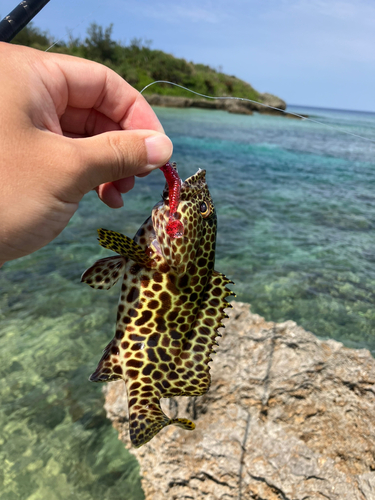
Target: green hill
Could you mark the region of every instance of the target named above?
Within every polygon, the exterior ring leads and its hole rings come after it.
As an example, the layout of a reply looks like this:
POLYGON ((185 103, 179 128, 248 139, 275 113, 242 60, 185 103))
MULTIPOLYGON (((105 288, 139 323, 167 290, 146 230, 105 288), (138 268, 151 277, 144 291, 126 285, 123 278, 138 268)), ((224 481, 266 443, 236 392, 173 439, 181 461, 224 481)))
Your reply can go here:
MULTIPOLYGON (((112 40, 112 25, 104 29, 94 23, 89 26, 85 40, 71 38, 68 43, 60 41, 51 48, 50 52, 64 53, 96 61, 106 65, 118 73, 136 89, 141 90, 150 83, 156 80, 167 80, 187 87, 199 93, 217 96, 232 96, 243 97, 262 102, 269 103, 270 95, 257 92, 251 85, 233 76, 229 76, 206 65, 191 62, 178 58, 159 50, 150 49, 151 42, 140 39, 133 39, 130 44, 126 46, 112 40)), ((45 51, 55 40, 46 32, 42 32, 31 24, 25 27, 14 39, 13 43, 30 46, 45 51)), ((144 93, 177 96, 192 97, 192 94, 182 89, 165 84, 158 84, 149 89, 144 93)))

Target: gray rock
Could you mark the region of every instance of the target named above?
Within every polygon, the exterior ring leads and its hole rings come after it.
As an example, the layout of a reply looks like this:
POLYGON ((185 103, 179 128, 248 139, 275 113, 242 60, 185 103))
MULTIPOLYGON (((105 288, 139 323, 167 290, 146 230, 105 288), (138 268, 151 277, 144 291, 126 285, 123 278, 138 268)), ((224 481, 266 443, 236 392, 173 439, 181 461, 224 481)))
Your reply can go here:
MULTIPOLYGON (((273 107, 276 108, 284 110, 286 109, 286 105, 285 101, 284 101, 278 97, 268 93, 262 93, 264 94, 260 94, 260 99, 263 103, 273 107)), ((281 113, 276 110, 274 110, 258 105, 259 107, 258 111, 260 112, 274 114, 281 114, 286 115, 283 113, 281 113)))
MULTIPOLYGON (((367 350, 351 350, 332 340, 322 341, 290 321, 280 324, 271 323, 250 312, 249 305, 237 302, 232 309, 216 356, 211 364, 212 386, 207 394, 199 398, 177 398, 165 401, 164 409, 171 416, 185 416, 195 421, 197 430, 189 432, 173 426, 166 427, 144 447, 131 450, 140 462, 143 489, 147 500, 204 499, 305 500, 375 500, 375 361, 367 350)), ((129 447, 127 411, 124 383, 120 381, 106 385, 106 410, 125 445, 129 447)))
MULTIPOLYGON (((194 107, 198 108, 224 110, 232 113, 247 114, 251 114, 255 111, 262 113, 286 116, 283 112, 268 108, 256 102, 250 102, 231 99, 204 99, 188 98, 176 96, 171 96, 155 94, 145 94, 144 96, 150 105, 156 106, 185 108, 194 107)), ((277 97, 266 93, 260 95, 261 102, 270 106, 284 110, 286 109, 286 102, 277 97)))

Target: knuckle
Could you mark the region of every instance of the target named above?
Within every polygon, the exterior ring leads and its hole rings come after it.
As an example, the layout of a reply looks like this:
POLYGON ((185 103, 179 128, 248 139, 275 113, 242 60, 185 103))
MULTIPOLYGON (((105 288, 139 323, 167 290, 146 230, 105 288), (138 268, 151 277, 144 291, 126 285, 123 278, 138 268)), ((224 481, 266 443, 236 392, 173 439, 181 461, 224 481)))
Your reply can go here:
POLYGON ((128 175, 135 175, 140 168, 146 164, 147 160, 147 156, 145 152, 144 141, 138 137, 134 137, 134 135, 122 138, 120 134, 108 136, 109 145, 113 152, 115 168, 119 179, 127 176, 128 175))

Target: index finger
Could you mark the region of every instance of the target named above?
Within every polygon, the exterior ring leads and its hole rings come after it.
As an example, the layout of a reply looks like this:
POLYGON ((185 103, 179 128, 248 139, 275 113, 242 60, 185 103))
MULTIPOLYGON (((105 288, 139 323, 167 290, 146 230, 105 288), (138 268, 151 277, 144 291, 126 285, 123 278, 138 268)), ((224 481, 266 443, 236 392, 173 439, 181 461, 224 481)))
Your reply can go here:
POLYGON ((41 69, 47 69, 48 73, 44 79, 45 84, 55 103, 63 98, 65 102, 65 108, 69 106, 77 108, 94 109, 101 113, 114 122, 119 124, 122 129, 132 130, 137 129, 146 129, 164 132, 163 128, 151 107, 141 94, 116 73, 101 64, 67 55, 57 54, 47 54, 49 58, 41 69), (51 70, 55 79, 50 78, 51 70))

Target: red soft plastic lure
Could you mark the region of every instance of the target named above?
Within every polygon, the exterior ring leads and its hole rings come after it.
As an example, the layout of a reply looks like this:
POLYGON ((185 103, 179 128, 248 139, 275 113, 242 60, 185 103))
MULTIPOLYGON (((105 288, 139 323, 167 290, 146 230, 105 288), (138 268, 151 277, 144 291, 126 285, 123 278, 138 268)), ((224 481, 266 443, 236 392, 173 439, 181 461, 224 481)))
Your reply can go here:
POLYGON ((176 170, 172 166, 169 162, 164 165, 161 169, 165 177, 166 181, 168 185, 169 193, 169 206, 170 212, 169 221, 166 228, 167 232, 170 237, 175 238, 182 237, 184 228, 182 222, 175 217, 175 216, 180 199, 181 180, 176 170))

